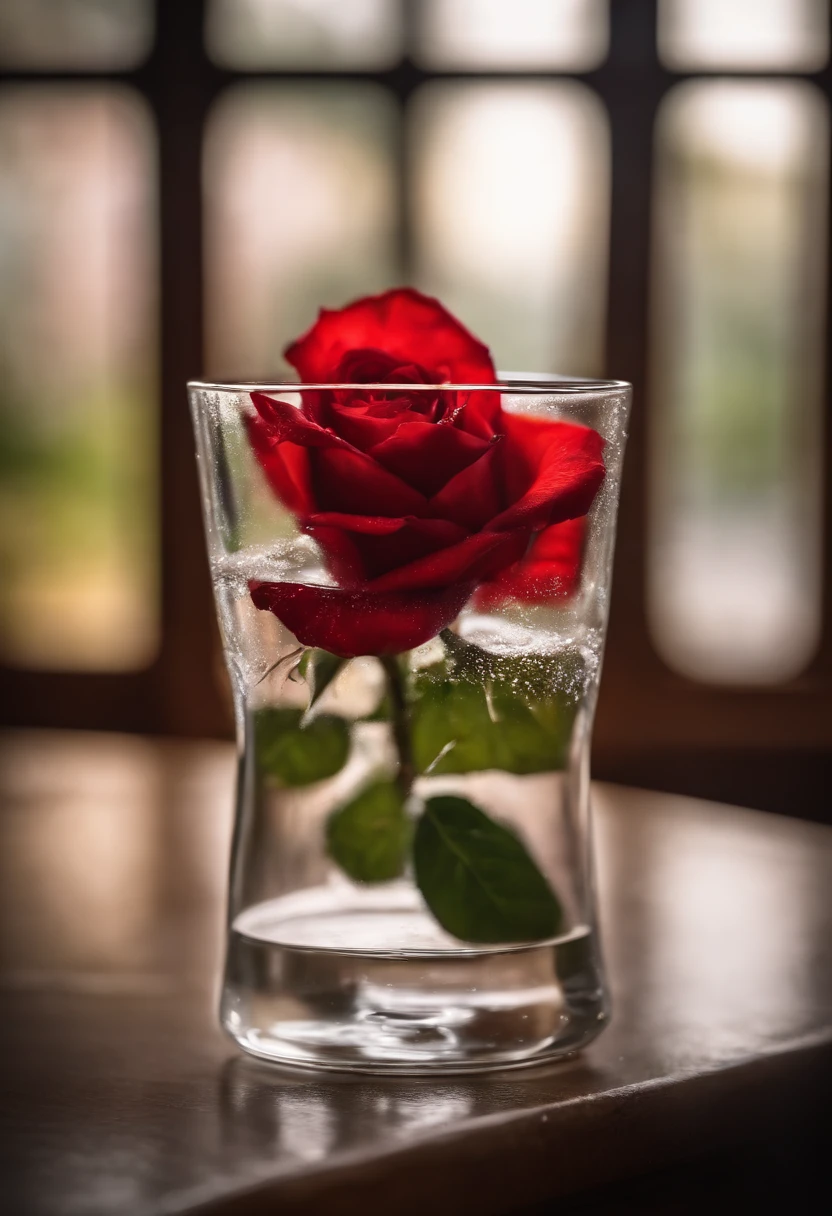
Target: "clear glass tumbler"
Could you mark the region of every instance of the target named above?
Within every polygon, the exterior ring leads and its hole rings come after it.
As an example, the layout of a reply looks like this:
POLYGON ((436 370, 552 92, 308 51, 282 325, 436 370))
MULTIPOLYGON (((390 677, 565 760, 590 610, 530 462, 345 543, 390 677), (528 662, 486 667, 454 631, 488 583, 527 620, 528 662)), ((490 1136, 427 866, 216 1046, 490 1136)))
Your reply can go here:
POLYGON ((230 876, 227 951, 221 1001, 221 1024, 245 1051, 274 1062, 364 1072, 460 1072, 537 1063, 583 1046, 602 1030, 609 1011, 596 924, 589 798, 589 746, 606 629, 617 504, 631 389, 622 382, 506 379, 495 385, 190 384, 212 577, 236 713, 239 772, 230 876), (415 421, 373 442, 354 423, 370 388, 385 419, 406 405, 415 421))

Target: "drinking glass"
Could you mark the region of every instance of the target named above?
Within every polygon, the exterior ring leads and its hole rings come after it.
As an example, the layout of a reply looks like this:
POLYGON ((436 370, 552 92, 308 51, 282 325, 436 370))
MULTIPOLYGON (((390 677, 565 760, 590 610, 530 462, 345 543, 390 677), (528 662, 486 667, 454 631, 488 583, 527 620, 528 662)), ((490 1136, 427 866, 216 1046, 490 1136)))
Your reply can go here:
POLYGON ((284 1064, 376 1073, 464 1072, 537 1063, 582 1047, 601 1031, 610 1015, 595 907, 588 754, 607 623, 616 514, 631 389, 620 381, 513 378, 490 385, 401 386, 427 417, 440 394, 451 412, 475 400, 505 425, 494 441, 493 476, 457 499, 455 511, 470 514, 467 526, 441 516, 442 490, 424 491, 402 524, 382 501, 373 515, 376 481, 358 475, 344 493, 364 494, 361 517, 331 510, 336 477, 315 464, 325 438, 302 429, 298 417, 367 386, 190 383, 212 582, 235 706, 238 766, 220 1021, 247 1053, 284 1064), (530 472, 506 472, 507 434, 517 431, 533 444, 586 437, 602 454, 602 479, 586 512, 562 495, 550 523, 507 512, 530 472), (459 544, 491 552, 493 528, 511 517, 518 532, 498 563, 478 559, 441 578, 435 570, 458 562, 459 544), (419 557, 417 539, 445 528, 450 539, 438 559, 419 557), (399 570, 408 543, 406 580, 377 571, 399 570), (383 591, 396 578, 406 591, 383 591))

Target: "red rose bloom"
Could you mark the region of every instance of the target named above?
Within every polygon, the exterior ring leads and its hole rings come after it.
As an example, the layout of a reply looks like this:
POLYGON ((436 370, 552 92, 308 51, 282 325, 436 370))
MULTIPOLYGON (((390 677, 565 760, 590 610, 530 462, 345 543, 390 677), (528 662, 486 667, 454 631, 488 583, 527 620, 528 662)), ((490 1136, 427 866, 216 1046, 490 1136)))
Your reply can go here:
POLYGON ((567 598, 576 591, 579 580, 586 521, 585 517, 578 517, 550 526, 535 534, 527 551, 520 560, 501 571, 492 579, 483 583, 476 593, 476 607, 487 609, 511 598, 534 603, 548 603, 554 600, 567 598))
POLYGON ((300 409, 256 391, 250 395, 256 412, 247 418, 249 438, 274 492, 319 545, 337 588, 285 583, 251 583, 255 606, 272 611, 302 643, 342 655, 399 653, 429 640, 454 619, 478 584, 485 582, 498 594, 498 576, 521 561, 539 532, 586 514, 604 476, 601 437, 591 428, 502 412, 499 392, 443 388, 447 384, 494 384, 497 380, 488 350, 437 302, 407 288, 357 301, 339 311, 323 310, 310 331, 286 350, 286 357, 306 384, 376 386, 345 389, 326 387, 303 390, 300 409))

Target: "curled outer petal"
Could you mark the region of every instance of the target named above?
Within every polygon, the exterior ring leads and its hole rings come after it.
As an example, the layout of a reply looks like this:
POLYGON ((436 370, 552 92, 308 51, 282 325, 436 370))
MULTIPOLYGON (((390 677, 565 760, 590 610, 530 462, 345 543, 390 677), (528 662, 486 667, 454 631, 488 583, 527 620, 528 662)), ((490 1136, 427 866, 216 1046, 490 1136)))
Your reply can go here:
POLYGON ((500 570, 494 578, 483 582, 476 592, 476 606, 484 610, 499 606, 505 600, 512 599, 530 603, 548 603, 564 599, 574 594, 579 583, 586 524, 586 517, 577 517, 551 526, 536 534, 528 550, 520 560, 500 570))
POLYGON ((508 507, 489 522, 490 529, 506 530, 521 526, 538 530, 551 524, 587 514, 605 475, 603 456, 604 439, 594 430, 586 426, 504 413, 505 441, 501 448, 504 465, 504 491, 508 507))
POLYGON ((252 600, 258 609, 271 611, 295 636, 301 644, 320 648, 338 656, 347 658, 363 655, 398 654, 427 642, 455 619, 472 591, 472 584, 458 584, 431 592, 396 592, 376 594, 363 590, 355 591, 290 583, 269 583, 252 581, 249 585, 252 600))
POLYGON ((440 383, 452 382, 474 384, 496 382, 496 375, 488 348, 475 337, 435 299, 408 288, 401 288, 361 299, 339 310, 322 309, 317 320, 308 332, 286 349, 285 357, 306 383, 327 383, 334 379, 345 355, 356 350, 382 352, 404 366, 417 361, 419 365, 441 373, 440 383))

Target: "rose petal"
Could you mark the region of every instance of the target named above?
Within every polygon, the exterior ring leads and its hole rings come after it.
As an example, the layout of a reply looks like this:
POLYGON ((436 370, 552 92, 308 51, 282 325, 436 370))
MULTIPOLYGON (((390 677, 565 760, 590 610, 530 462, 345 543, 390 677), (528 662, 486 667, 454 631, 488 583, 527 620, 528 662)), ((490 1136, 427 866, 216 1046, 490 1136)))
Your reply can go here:
POLYGON ((604 439, 591 428, 560 421, 551 421, 504 413, 505 441, 501 447, 506 499, 511 505, 488 524, 490 529, 504 530, 522 526, 536 529, 587 513, 605 475, 603 456, 604 439))
POLYGON ((418 366, 438 375, 438 382, 493 383, 496 377, 488 349, 480 342, 436 300, 409 288, 401 288, 356 301, 340 310, 321 310, 318 319, 308 332, 286 349, 284 356, 306 383, 325 383, 333 380, 345 355, 354 350, 382 352, 403 365, 418 359, 418 366))
POLYGON ((320 528, 339 528, 352 534, 352 542, 360 556, 361 565, 367 578, 371 579, 464 539, 467 533, 452 521, 413 517, 393 518, 356 516, 343 513, 328 512, 314 514, 306 521, 306 529, 316 537, 320 528))
POLYGON ((528 551, 519 561, 499 572, 493 580, 482 583, 476 594, 476 605, 482 608, 490 608, 509 598, 536 603, 544 603, 571 596, 577 588, 580 574, 583 542, 587 518, 583 516, 554 525, 537 534, 528 551))
POLYGON ((354 534, 338 527, 304 524, 305 529, 314 540, 322 552, 326 568, 342 587, 354 588, 367 582, 368 574, 354 534))
POLYGON ((425 513, 427 502, 425 497, 377 463, 369 456, 346 446, 317 452, 313 467, 313 486, 318 506, 323 510, 370 516, 387 515, 393 517, 425 513))
POLYGON ((370 348, 368 349, 352 349, 346 352, 340 361, 335 371, 334 382, 343 383, 399 383, 430 384, 432 381, 426 369, 411 361, 403 363, 397 358, 380 349, 370 348))
POLYGON ((312 496, 308 450, 293 443, 276 440, 270 430, 259 415, 248 415, 244 420, 250 443, 272 489, 283 504, 292 512, 302 515, 315 508, 312 496))
POLYGON ((315 512, 308 517, 307 525, 311 527, 322 526, 332 526, 356 533, 379 536, 398 532, 404 527, 407 521, 407 517, 386 517, 354 515, 341 512, 315 512))
POLYGON ((456 425, 464 431, 488 439, 503 432, 502 419, 501 394, 498 390, 466 393, 457 393, 458 400, 455 409, 457 416, 456 425))
POLYGON ((349 449, 351 445, 330 430, 325 429, 299 409, 287 402, 270 398, 264 393, 255 391, 249 395, 262 421, 277 443, 289 441, 308 448, 328 448, 335 447, 349 449))
POLYGON ((448 481, 441 491, 430 499, 428 510, 431 516, 451 519, 463 526, 469 531, 477 531, 485 526, 501 511, 503 504, 499 495, 498 478, 499 474, 498 453, 499 443, 492 443, 489 448, 481 457, 448 481))
POLYGON ((301 644, 320 648, 342 657, 365 655, 398 654, 418 646, 431 639, 454 620, 464 605, 472 589, 470 584, 447 587, 439 592, 376 594, 290 583, 266 583, 250 582, 249 586, 252 600, 258 609, 271 611, 295 636, 301 644))
POLYGON ((580 567, 583 545, 587 527, 587 516, 581 516, 551 526, 536 534, 526 556, 531 561, 547 563, 557 570, 561 577, 574 577, 580 567))
POLYGON ((426 496, 434 495, 454 476, 477 460, 489 447, 488 442, 453 426, 420 421, 403 421, 393 435, 371 449, 369 454, 381 464, 426 496))
POLYGON ((366 401, 349 405, 333 402, 330 408, 330 416, 333 425, 344 438, 357 448, 367 451, 394 435, 402 424, 409 421, 422 422, 422 417, 418 411, 408 409, 408 401, 401 398, 393 402, 374 402, 366 401))
POLYGON ((530 536, 525 530, 519 530, 512 532, 480 532, 448 547, 393 570, 370 582, 367 589, 384 592, 448 586, 458 581, 476 582, 489 577, 505 566, 517 560, 525 550, 530 536))
POLYGON ((363 534, 356 537, 356 544, 360 552, 368 578, 373 579, 455 544, 465 539, 467 533, 458 525, 448 520, 409 517, 400 531, 386 535, 375 535, 363 534))

